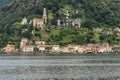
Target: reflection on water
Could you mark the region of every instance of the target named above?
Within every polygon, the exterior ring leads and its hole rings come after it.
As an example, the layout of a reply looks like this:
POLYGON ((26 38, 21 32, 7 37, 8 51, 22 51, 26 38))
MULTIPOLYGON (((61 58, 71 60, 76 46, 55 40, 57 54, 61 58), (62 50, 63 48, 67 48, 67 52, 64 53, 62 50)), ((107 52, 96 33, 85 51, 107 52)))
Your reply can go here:
POLYGON ((80 55, 78 56, 0 56, 0 80, 120 80, 120 55, 80 55))

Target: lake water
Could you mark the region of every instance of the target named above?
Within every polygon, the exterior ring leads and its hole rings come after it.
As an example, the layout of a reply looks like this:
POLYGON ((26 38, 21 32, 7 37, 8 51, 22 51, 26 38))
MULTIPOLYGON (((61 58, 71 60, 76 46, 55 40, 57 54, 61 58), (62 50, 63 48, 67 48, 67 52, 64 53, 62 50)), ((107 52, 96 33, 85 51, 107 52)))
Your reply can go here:
POLYGON ((114 54, 107 55, 107 54, 102 55, 94 54, 96 55, 90 54, 88 55, 75 55, 67 56, 59 55, 49 56, 51 55, 43 56, 0 56, 0 80, 120 80, 120 55, 116 54, 112 55, 114 54))

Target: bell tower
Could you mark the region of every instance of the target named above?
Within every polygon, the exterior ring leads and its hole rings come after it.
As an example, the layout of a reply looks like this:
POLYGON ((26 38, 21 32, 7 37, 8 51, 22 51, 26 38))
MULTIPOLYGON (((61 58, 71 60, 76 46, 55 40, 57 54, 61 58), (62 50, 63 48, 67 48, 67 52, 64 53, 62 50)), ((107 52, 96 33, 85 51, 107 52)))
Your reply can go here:
POLYGON ((43 20, 46 25, 47 22, 47 12, 45 7, 43 10, 43 20))

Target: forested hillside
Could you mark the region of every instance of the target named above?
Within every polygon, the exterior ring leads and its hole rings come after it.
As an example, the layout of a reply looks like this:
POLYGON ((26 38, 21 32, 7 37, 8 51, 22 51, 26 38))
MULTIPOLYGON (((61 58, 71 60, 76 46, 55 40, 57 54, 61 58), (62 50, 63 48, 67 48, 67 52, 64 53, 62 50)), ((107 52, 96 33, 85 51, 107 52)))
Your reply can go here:
MULTIPOLYGON (((48 9, 47 10, 48 16, 48 23, 50 23, 52 25, 56 25, 56 23, 57 19, 61 19, 64 20, 65 18, 64 12, 69 11, 70 15, 70 18, 74 19, 78 18, 81 19, 81 27, 84 31, 88 31, 88 33, 80 32, 79 31, 75 33, 76 34, 77 36, 72 35, 70 34, 74 34, 74 31, 73 32, 64 30, 66 31, 66 32, 64 36, 60 37, 62 35, 61 31, 56 32, 61 34, 54 34, 56 35, 51 37, 50 35, 49 38, 49 39, 45 41, 50 41, 62 44, 62 40, 64 42, 63 38, 67 36, 70 38, 68 42, 65 39, 66 43, 66 44, 71 43, 77 43, 82 44, 80 43, 102 42, 108 42, 114 44, 114 43, 118 43, 120 39, 114 35, 112 38, 110 35, 110 37, 106 35, 101 37, 102 39, 99 38, 102 35, 98 34, 95 34, 90 31, 94 28, 101 28, 105 30, 110 28, 111 29, 120 27, 120 0, 14 0, 0 9, 0 33, 3 39, 0 40, 1 42, 2 40, 9 41, 11 36, 15 36, 14 33, 12 35, 13 30, 14 30, 13 25, 16 21, 20 23, 23 17, 27 17, 28 19, 29 20, 35 17, 42 17, 43 9, 44 8, 48 9), (115 36, 115 40, 113 41, 107 41, 110 39, 112 40, 115 36), (95 41, 93 37, 97 37, 98 38, 101 40, 95 39, 95 41), (54 37, 57 36, 60 38, 62 39, 56 39, 58 37, 54 37), (5 38, 7 35, 7 40, 5 38), (81 34, 79 35, 77 35, 79 33, 81 34), (105 37, 108 39, 104 39, 105 37), (4 39, 3 37, 4 35, 4 39), (82 39, 83 38, 85 39, 82 39), (82 41, 83 40, 85 41, 82 41), (78 42, 79 41, 81 42, 78 42)), ((22 35, 18 35, 19 37, 23 37, 22 35)))
POLYGON ((12 0, 0 0, 0 7, 5 5, 6 4, 12 0))
MULTIPOLYGON (((75 11, 78 11, 77 16, 76 15, 73 17, 80 17, 85 22, 82 24, 87 23, 83 26, 93 27, 100 26, 100 27, 104 26, 107 27, 120 26, 120 1, 118 0, 42 0, 25 0, 27 1, 21 0, 13 0, 13 2, 12 2, 1 9, 0 14, 0 24, 6 25, 6 23, 9 23, 14 22, 16 20, 20 20, 21 17, 26 16, 30 16, 37 15, 41 16, 42 11, 42 7, 46 7, 49 10, 54 14, 54 18, 63 16, 58 12, 61 10, 71 10, 69 11, 73 14, 75 14, 75 11), (89 26, 87 25, 88 23, 89 25, 89 26)), ((4 2, 6 2, 5 0, 4 2)), ((9 25, 11 24, 7 24, 9 25)))

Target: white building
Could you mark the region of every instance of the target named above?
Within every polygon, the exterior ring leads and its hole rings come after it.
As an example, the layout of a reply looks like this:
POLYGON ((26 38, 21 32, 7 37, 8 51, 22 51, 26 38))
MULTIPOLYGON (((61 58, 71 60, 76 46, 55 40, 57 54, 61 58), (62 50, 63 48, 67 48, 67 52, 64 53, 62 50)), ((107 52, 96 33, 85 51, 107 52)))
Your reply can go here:
POLYGON ((26 46, 22 48, 22 52, 34 52, 34 46, 26 46))
POLYGON ((59 52, 60 50, 60 46, 58 45, 52 45, 52 51, 55 52, 59 52))
POLYGON ((37 47, 40 52, 44 52, 45 51, 47 46, 45 45, 38 45, 37 47))
POLYGON ((114 31, 119 32, 120 32, 120 28, 115 28, 114 31))
POLYGON ((21 23, 23 25, 27 24, 27 19, 28 18, 24 17, 21 23))

